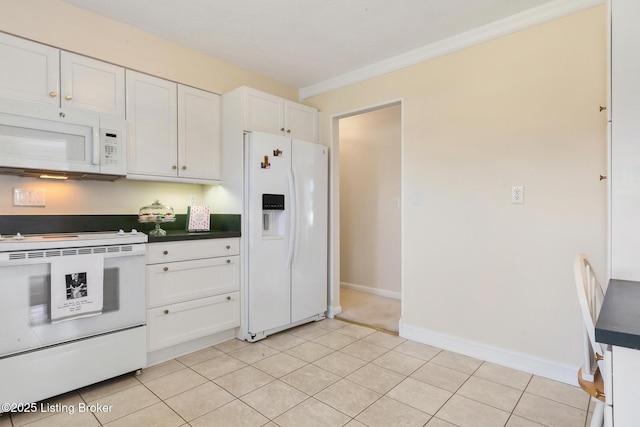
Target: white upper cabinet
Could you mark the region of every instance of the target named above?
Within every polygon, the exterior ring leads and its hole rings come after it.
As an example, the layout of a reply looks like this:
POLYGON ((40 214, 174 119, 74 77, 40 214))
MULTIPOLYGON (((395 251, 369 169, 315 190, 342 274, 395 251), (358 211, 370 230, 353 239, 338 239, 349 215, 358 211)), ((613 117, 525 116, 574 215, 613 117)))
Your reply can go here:
POLYGON ((2 62, 0 69, 0 96, 20 100, 31 101, 54 106, 59 106, 59 50, 54 48, 11 36, 0 32, 0 55, 2 62))
POLYGON ((177 98, 176 83, 128 70, 126 76, 127 134, 127 156, 128 174, 176 177, 177 173, 177 98))
POLYGON ((220 179, 220 95, 181 85, 155 77, 127 70, 126 83, 128 169, 127 178, 160 181, 188 182, 208 184, 220 179))
POLYGON ((123 117, 125 116, 125 73, 124 68, 68 52, 61 51, 61 92, 60 101, 62 107, 86 110, 123 117))
POLYGON ((284 124, 285 134, 293 138, 311 142, 318 142, 318 128, 317 109, 286 100, 284 102, 284 124))
POLYGON ((13 99, 58 107, 92 111, 124 118, 124 68, 60 50, 48 46, 0 33, 0 55, 3 59, 3 64, 0 68, 0 96, 13 99))
POLYGON ((258 131, 289 136, 293 138, 313 142, 318 142, 318 114, 317 109, 297 103, 254 89, 246 87, 236 89, 238 96, 242 97, 242 110, 244 130, 258 131))
POLYGON ((178 156, 179 168, 178 173, 181 177, 216 180, 220 180, 220 147, 221 143, 220 126, 221 115, 219 95, 183 85, 178 85, 178 156))
POLYGON ((242 87, 241 92, 243 93, 244 109, 244 126, 245 130, 249 130, 265 132, 275 134, 281 134, 284 130, 284 100, 276 96, 249 88, 242 87))

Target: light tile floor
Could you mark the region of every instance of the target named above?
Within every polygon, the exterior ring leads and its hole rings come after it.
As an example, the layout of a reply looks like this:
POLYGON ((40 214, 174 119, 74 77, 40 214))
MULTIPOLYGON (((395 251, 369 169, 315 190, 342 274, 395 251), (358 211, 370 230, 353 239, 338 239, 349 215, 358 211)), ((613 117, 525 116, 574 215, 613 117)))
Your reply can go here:
POLYGON ((459 426, 497 426, 520 427, 538 426, 583 427, 588 424, 590 413, 589 397, 579 388, 414 342, 366 327, 330 319, 276 334, 254 344, 234 340, 145 369, 140 376, 126 375, 53 398, 44 403, 50 408, 74 408, 74 414, 70 410, 2 415, 0 427, 75 426, 189 426, 198 427, 219 426, 320 427, 337 426, 359 427, 420 426, 436 427, 459 426), (81 404, 110 406, 106 412, 80 412, 81 404))

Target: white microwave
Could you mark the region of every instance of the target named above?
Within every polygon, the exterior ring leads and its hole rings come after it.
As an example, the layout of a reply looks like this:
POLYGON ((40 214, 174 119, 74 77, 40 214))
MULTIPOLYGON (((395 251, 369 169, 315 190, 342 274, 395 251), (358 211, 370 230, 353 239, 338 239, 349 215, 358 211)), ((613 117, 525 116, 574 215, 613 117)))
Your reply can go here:
POLYGON ((55 108, 13 101, 7 103, 0 99, 0 172, 25 176, 36 176, 44 172, 56 173, 72 178, 83 178, 111 180, 126 175, 125 122, 123 118, 101 115, 96 113, 55 108))

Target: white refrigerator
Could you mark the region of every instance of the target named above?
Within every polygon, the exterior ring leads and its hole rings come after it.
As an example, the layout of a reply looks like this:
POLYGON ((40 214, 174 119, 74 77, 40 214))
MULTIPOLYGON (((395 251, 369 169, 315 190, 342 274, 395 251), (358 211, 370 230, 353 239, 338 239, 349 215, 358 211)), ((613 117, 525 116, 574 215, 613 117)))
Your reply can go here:
POLYGON ((245 134, 244 147, 244 226, 246 290, 245 295, 246 340, 253 342, 285 329, 308 322, 323 319, 326 315, 328 296, 328 258, 327 253, 328 225, 328 148, 321 145, 265 133, 254 132, 245 134))

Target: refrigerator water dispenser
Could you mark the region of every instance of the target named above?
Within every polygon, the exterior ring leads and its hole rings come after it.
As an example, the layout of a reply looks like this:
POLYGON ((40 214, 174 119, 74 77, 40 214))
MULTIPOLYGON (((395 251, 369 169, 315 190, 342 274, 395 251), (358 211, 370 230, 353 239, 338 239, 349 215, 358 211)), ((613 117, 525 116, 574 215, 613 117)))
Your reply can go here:
POLYGON ((284 213, 285 209, 285 202, 283 194, 262 194, 262 231, 263 236, 283 236, 285 233, 285 229, 284 225, 285 217, 284 213))

